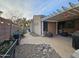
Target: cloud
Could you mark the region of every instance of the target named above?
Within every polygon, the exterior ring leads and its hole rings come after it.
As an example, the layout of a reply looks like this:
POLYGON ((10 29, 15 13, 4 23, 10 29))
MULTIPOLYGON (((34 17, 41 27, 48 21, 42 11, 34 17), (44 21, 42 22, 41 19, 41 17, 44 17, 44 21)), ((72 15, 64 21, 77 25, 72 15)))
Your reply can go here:
MULTIPOLYGON (((3 15, 4 17, 7 17, 10 18, 11 16, 15 15, 15 16, 20 16, 23 17, 23 16, 29 19, 29 18, 32 18, 33 15, 35 15, 35 14, 45 14, 46 15, 47 13, 53 12, 55 10, 58 9, 59 7, 63 5, 67 5, 68 1, 71 1, 71 0, 0 0, 0 10, 2 10, 4 12, 3 15), (65 2, 65 1, 67 1, 65 2), (66 3, 67 2, 67 3, 66 3)), ((73 2, 75 2, 75 0, 72 0, 73 2)))

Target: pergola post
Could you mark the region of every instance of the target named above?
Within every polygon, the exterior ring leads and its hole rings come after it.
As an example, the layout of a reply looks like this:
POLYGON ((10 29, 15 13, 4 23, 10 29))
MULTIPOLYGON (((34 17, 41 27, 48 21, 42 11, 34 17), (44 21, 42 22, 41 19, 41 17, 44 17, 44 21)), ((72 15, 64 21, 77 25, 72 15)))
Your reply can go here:
POLYGON ((56 22, 56 36, 58 33, 58 22, 56 22))
POLYGON ((42 37, 44 35, 43 32, 44 34, 43 29, 43 21, 41 21, 41 33, 42 37))

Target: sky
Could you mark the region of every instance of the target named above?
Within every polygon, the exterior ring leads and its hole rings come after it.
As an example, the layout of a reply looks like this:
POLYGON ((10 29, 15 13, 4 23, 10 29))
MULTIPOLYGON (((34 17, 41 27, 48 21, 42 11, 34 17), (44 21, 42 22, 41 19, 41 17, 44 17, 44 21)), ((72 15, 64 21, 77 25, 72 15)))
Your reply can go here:
POLYGON ((2 17, 9 18, 11 18, 13 16, 18 16, 15 18, 20 17, 24 17, 28 19, 32 19, 33 17, 33 15, 47 15, 45 16, 52 14, 54 12, 58 12, 55 10, 60 9, 61 11, 62 7, 61 9, 62 6, 69 7, 69 3, 68 5, 69 2, 75 3, 73 4, 79 3, 78 0, 0 0, 0 10, 3 11, 2 17))

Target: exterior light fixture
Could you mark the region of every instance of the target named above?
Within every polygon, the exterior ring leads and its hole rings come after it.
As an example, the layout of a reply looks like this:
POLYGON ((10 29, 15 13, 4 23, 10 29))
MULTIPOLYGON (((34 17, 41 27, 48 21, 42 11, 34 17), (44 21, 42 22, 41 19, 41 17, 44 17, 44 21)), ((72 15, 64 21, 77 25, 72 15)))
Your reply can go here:
POLYGON ((1 22, 2 25, 4 22, 1 22))

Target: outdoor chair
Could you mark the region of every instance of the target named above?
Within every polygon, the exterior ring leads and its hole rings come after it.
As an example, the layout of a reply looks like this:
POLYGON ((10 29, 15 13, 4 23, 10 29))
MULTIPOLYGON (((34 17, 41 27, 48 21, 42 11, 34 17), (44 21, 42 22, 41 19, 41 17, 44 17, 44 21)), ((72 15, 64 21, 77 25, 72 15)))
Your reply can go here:
POLYGON ((51 32, 47 32, 47 37, 53 37, 53 34, 51 32))

